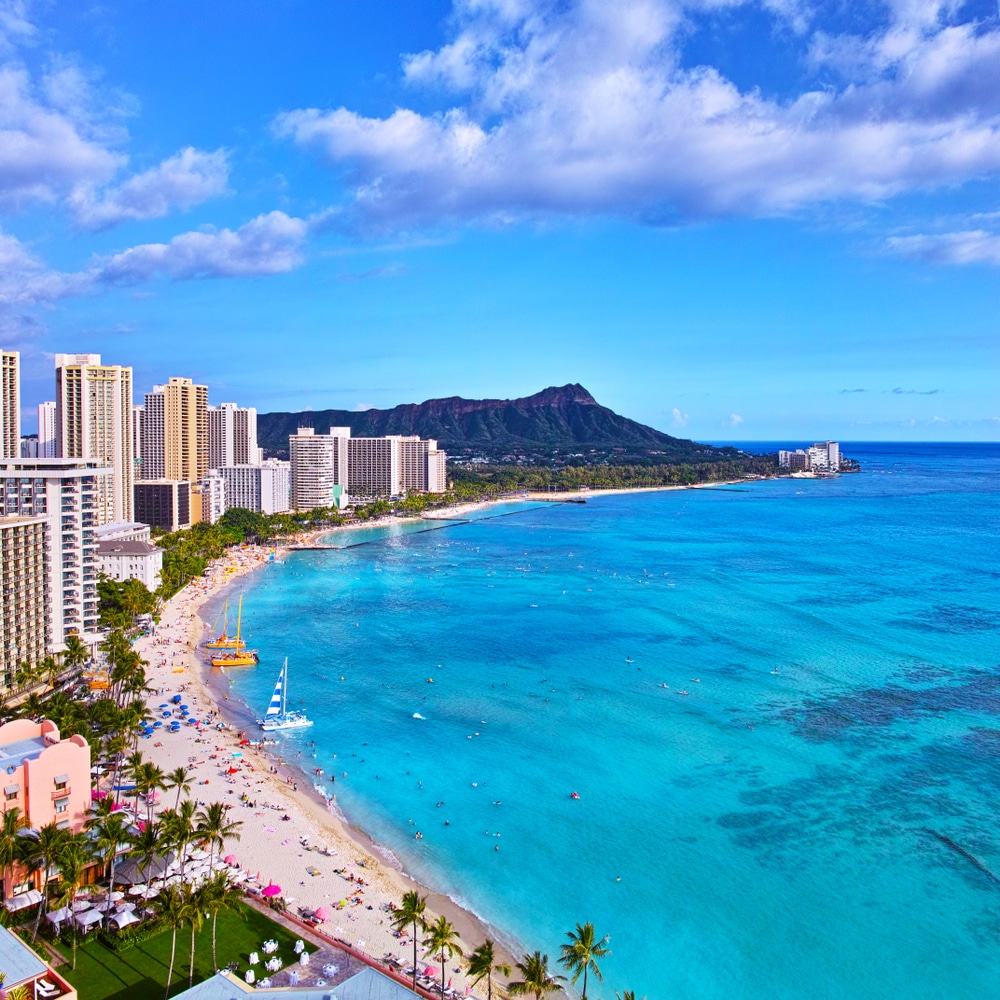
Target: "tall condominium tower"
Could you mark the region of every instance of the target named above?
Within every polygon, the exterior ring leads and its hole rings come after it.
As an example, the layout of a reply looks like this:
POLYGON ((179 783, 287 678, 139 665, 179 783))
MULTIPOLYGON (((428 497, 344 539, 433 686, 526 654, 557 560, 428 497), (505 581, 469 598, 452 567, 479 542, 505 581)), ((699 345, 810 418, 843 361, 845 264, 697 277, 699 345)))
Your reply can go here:
POLYGON ((0 350, 0 458, 14 458, 20 456, 20 402, 19 379, 19 352, 0 350))
POLYGON ((257 412, 255 408, 240 408, 234 403, 222 403, 217 406, 208 406, 209 460, 209 468, 216 469, 237 465, 259 465, 263 458, 257 443, 257 412))
POLYGON ((207 386, 194 384, 190 378, 173 377, 164 385, 157 385, 145 397, 141 442, 141 479, 147 481, 163 479, 195 483, 205 476, 209 468, 209 452, 207 386))
POLYGON ((0 514, 0 641, 0 693, 5 693, 13 687, 15 675, 23 662, 35 666, 40 665, 47 650, 48 639, 47 584, 45 553, 46 518, 42 515, 22 516, 0 514))
POLYGON ((133 520, 133 435, 132 368, 118 365, 102 365, 99 354, 56 354, 56 429, 57 449, 60 457, 94 459, 114 470, 110 480, 102 479, 97 504, 98 524, 133 520))
POLYGON ((56 405, 55 401, 47 401, 39 404, 37 412, 38 418, 38 445, 37 458, 52 458, 57 456, 56 405))
POLYGON ((289 435, 291 507, 300 511, 334 505, 339 492, 335 487, 346 490, 348 469, 348 444, 351 429, 332 427, 327 435, 317 435, 313 428, 299 428, 296 435, 289 435))

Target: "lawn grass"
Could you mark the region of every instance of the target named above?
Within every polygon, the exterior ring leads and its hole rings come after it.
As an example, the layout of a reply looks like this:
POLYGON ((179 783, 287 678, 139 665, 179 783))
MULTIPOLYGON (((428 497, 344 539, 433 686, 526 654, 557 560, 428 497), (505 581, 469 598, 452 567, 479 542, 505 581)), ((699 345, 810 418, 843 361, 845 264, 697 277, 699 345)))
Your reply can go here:
MULTIPOLYGON (((77 945, 77 969, 70 968, 71 944, 68 940, 55 942, 59 951, 67 957, 67 964, 59 967, 58 972, 76 988, 82 1000, 164 1000, 170 957, 172 933, 164 931, 119 954, 108 949, 92 934, 77 945)), ((239 962, 238 974, 242 975, 249 966, 248 957, 251 951, 260 951, 264 941, 273 938, 279 943, 278 955, 287 967, 297 960, 293 948, 296 936, 253 908, 241 904, 239 913, 223 912, 219 914, 217 932, 217 955, 220 970, 233 961, 239 962)), ((171 997, 187 989, 190 957, 190 926, 178 930, 171 997)), ((213 975, 211 943, 211 920, 206 920, 201 931, 195 935, 195 984, 213 975)))

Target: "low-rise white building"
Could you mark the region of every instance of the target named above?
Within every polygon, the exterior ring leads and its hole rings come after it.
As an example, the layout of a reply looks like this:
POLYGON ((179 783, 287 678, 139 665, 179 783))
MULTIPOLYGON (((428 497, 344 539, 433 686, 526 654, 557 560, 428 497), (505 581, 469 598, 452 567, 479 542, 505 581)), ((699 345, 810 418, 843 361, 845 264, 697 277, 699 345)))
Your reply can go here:
POLYGON ((119 582, 132 578, 140 580, 151 592, 159 587, 161 578, 163 551, 148 541, 120 539, 99 542, 97 548, 99 568, 105 575, 119 582))
POLYGON ((120 540, 143 541, 150 542, 151 530, 149 525, 139 522, 118 521, 99 526, 95 530, 95 537, 98 542, 120 540))

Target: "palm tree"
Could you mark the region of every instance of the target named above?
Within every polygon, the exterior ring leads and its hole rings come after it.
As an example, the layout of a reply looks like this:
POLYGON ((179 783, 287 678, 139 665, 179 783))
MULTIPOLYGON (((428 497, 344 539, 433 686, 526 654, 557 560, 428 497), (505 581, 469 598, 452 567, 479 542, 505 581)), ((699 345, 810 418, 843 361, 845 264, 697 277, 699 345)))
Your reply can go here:
POLYGON ((85 828, 93 833, 95 850, 103 856, 108 863, 109 869, 109 894, 114 892, 115 874, 115 867, 118 852, 122 847, 130 844, 132 839, 128 829, 128 824, 121 812, 110 811, 110 806, 102 805, 110 799, 101 799, 96 804, 97 808, 92 810, 92 814, 85 823, 85 828))
POLYGON ((177 810, 165 810, 161 815, 161 820, 168 839, 177 852, 180 863, 180 872, 183 876, 187 860, 186 856, 188 847, 195 837, 197 830, 196 824, 197 810, 196 804, 189 799, 184 799, 177 810))
POLYGON ((487 979, 488 989, 487 1000, 492 1000, 492 976, 493 972, 509 977, 511 968, 505 964, 497 962, 494 951, 494 942, 488 938, 472 952, 468 959, 467 970, 468 974, 473 977, 472 985, 478 984, 485 975, 487 979))
POLYGON ((427 926, 423 917, 426 907, 426 897, 421 897, 415 890, 403 894, 401 907, 393 912, 392 922, 394 929, 400 931, 405 930, 412 924, 413 944, 413 989, 416 990, 417 944, 417 937, 418 929, 427 926))
POLYGON ((45 677, 51 688, 55 689, 55 683, 58 678, 62 668, 61 664, 52 656, 45 656, 41 664, 41 672, 45 677))
POLYGON ((454 926, 447 920, 445 916, 441 915, 438 920, 426 927, 428 934, 423 943, 431 952, 439 957, 441 968, 441 991, 444 996, 445 986, 446 958, 455 955, 463 955, 454 926))
POLYGON ((571 972, 571 981, 574 985, 582 972, 583 982, 582 1000, 586 1000, 588 971, 593 973, 599 981, 603 983, 603 977, 596 960, 611 955, 607 945, 609 938, 608 934, 597 941, 594 925, 588 922, 583 925, 577 924, 575 932, 568 932, 569 943, 562 945, 560 963, 571 972))
POLYGON ((516 962, 516 968, 523 978, 518 981, 512 981, 508 983, 508 992, 513 995, 519 995, 534 994, 536 1000, 540 1000, 544 994, 560 990, 559 981, 566 981, 564 976, 550 974, 548 968, 548 956, 537 951, 532 955, 524 954, 522 961, 516 962))
POLYGON ((189 884, 184 884, 185 913, 184 919, 190 924, 191 930, 189 977, 189 990, 193 985, 195 954, 195 942, 196 934, 203 926, 205 909, 202 899, 202 890, 196 888, 189 884))
POLYGON ((165 1000, 169 997, 171 982, 175 960, 177 931, 187 919, 186 911, 187 905, 185 898, 178 885, 164 887, 152 901, 152 908, 157 918, 164 926, 172 931, 172 939, 171 954, 166 985, 165 1000))
POLYGON ((166 786, 164 773, 159 766, 150 762, 145 762, 136 770, 135 777, 136 791, 146 797, 147 823, 152 823, 153 801, 158 790, 165 790, 166 786))
POLYGON ((243 915, 242 900, 242 891, 230 883, 225 872, 218 872, 213 875, 207 883, 202 887, 200 901, 203 910, 212 917, 212 946, 213 968, 217 973, 218 969, 216 951, 216 929, 218 913, 225 911, 231 911, 243 915))
POLYGON ((174 809, 178 809, 181 793, 189 793, 192 786, 191 781, 194 773, 181 766, 166 776, 166 789, 176 788, 177 792, 174 809))
MULTIPOLYGON (((60 907, 70 907, 83 884, 86 870, 93 860, 91 841, 82 833, 68 835, 57 862, 60 874, 59 885, 59 895, 57 902, 60 907)), ((77 942, 77 930, 75 921, 71 919, 72 933, 72 969, 76 968, 77 942)))
POLYGON ((196 834, 202 844, 208 844, 210 852, 210 864, 214 863, 215 848, 219 848, 220 854, 227 840, 231 838, 240 839, 239 828, 243 825, 241 821, 229 822, 227 816, 230 806, 220 802, 214 802, 198 813, 197 821, 196 834))
POLYGON ((3 877, 4 894, 8 897, 12 895, 13 871, 14 864, 20 858, 21 846, 20 831, 27 826, 27 819, 19 808, 15 806, 0 814, 0 873, 3 877))
POLYGON ((68 840, 69 832, 58 827, 55 821, 43 826, 37 830, 27 830, 20 835, 21 849, 21 859, 31 872, 41 871, 41 896, 32 935, 32 941, 36 938, 41 918, 47 905, 48 897, 48 882, 51 870, 56 867, 59 858, 68 840))
POLYGON ((134 837, 127 853, 128 857, 137 861, 139 872, 147 880, 153 876, 153 862, 158 858, 163 856, 167 850, 166 837, 161 823, 150 822, 134 837))
POLYGON ((71 668, 79 668, 91 660, 91 656, 90 651, 86 645, 78 636, 70 634, 66 639, 66 649, 62 652, 62 657, 64 665, 71 668))

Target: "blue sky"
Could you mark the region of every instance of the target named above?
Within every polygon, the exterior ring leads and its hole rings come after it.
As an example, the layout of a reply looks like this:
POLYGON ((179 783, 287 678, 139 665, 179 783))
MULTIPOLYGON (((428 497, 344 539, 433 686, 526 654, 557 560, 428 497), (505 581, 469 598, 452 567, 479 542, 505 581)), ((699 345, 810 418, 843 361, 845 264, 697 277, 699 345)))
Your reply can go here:
POLYGON ((78 2, 0 1, 0 346, 22 350, 25 430, 32 429, 34 404, 53 395, 52 354, 87 351, 135 368, 137 391, 177 374, 208 382, 212 401, 233 400, 260 410, 381 406, 445 395, 508 397, 571 381, 583 383, 601 403, 674 434, 707 440, 997 440, 1000 435, 997 352, 1000 291, 1000 16, 996 3, 810 3, 805 0, 454 0, 257 0, 78 2))

